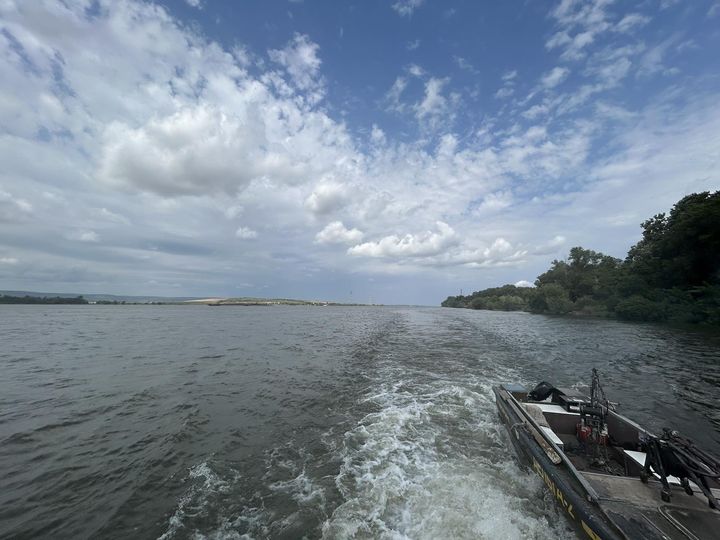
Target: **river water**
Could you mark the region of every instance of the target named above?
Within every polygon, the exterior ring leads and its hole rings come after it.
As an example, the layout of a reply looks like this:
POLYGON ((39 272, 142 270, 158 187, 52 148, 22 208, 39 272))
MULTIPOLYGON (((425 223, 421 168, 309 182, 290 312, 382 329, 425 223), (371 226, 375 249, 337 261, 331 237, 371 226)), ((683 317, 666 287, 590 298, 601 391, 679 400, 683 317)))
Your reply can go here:
POLYGON ((588 382, 592 366, 600 370, 606 392, 628 416, 656 430, 667 425, 679 428, 709 451, 720 454, 720 338, 717 334, 619 322, 437 308, 128 306, 1 306, 0 321, 0 538, 219 539, 262 538, 572 538, 537 477, 517 467, 496 414, 491 386, 506 381, 533 385, 544 378, 564 387, 588 382))

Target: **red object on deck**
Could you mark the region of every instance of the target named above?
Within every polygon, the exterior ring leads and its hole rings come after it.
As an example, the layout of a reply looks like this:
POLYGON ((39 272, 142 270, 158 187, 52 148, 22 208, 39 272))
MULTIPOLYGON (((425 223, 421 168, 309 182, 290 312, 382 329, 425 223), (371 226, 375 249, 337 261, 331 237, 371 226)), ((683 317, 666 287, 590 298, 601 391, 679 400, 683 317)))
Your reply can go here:
MULTIPOLYGON (((585 425, 581 422, 577 424, 577 435, 578 439, 581 443, 585 443, 592 440, 593 431, 591 426, 585 425)), ((603 432, 600 432, 597 437, 597 443, 604 446, 607 445, 608 439, 607 433, 603 429, 603 432)))
POLYGON ((581 423, 577 423, 577 436, 580 442, 586 443, 589 440, 592 433, 592 429, 590 426, 584 425, 581 423))

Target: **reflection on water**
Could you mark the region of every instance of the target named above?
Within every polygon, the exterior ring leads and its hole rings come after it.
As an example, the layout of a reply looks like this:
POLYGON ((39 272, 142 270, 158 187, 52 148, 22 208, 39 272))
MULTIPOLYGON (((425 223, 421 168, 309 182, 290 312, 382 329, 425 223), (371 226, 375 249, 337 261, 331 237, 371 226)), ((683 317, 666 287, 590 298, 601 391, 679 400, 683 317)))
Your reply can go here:
POLYGON ((207 309, 201 306, 4 306, 0 312, 0 486, 0 537, 207 538, 500 538, 573 537, 534 476, 516 467, 495 412, 491 386, 507 380, 532 385, 544 378, 564 387, 588 383, 591 367, 600 369, 607 394, 627 415, 657 431, 666 424, 679 429, 716 454, 720 445, 720 335, 647 325, 490 312, 420 308, 322 308, 300 307, 207 309))

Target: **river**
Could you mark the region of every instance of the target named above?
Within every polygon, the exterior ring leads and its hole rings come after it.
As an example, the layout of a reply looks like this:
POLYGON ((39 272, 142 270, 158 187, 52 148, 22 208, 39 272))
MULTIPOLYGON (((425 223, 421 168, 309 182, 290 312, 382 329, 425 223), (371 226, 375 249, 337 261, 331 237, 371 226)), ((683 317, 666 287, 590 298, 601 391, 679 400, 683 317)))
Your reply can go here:
POLYGON ((711 452, 720 454, 720 337, 717 333, 610 321, 434 308, 276 306, 272 307, 128 306, 1 306, 0 317, 0 538, 217 539, 264 538, 573 538, 537 477, 517 467, 496 414, 491 387, 504 381, 535 385, 542 379, 567 387, 589 382, 591 367, 599 368, 606 393, 626 415, 653 429, 674 426, 711 452))

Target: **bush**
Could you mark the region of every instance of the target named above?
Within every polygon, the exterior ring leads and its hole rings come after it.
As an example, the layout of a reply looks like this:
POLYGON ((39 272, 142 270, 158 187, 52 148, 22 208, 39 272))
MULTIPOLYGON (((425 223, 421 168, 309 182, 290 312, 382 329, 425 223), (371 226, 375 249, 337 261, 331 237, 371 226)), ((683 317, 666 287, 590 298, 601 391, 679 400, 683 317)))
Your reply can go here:
POLYGON ((632 321, 655 321, 653 322, 663 321, 667 319, 663 304, 648 299, 639 295, 634 295, 621 301, 616 305, 615 310, 619 318, 632 321))
POLYGON ((536 289, 535 293, 530 302, 531 310, 538 312, 545 312, 553 314, 566 314, 573 310, 573 302, 570 300, 568 292, 561 286, 554 283, 550 283, 542 286, 536 289))

